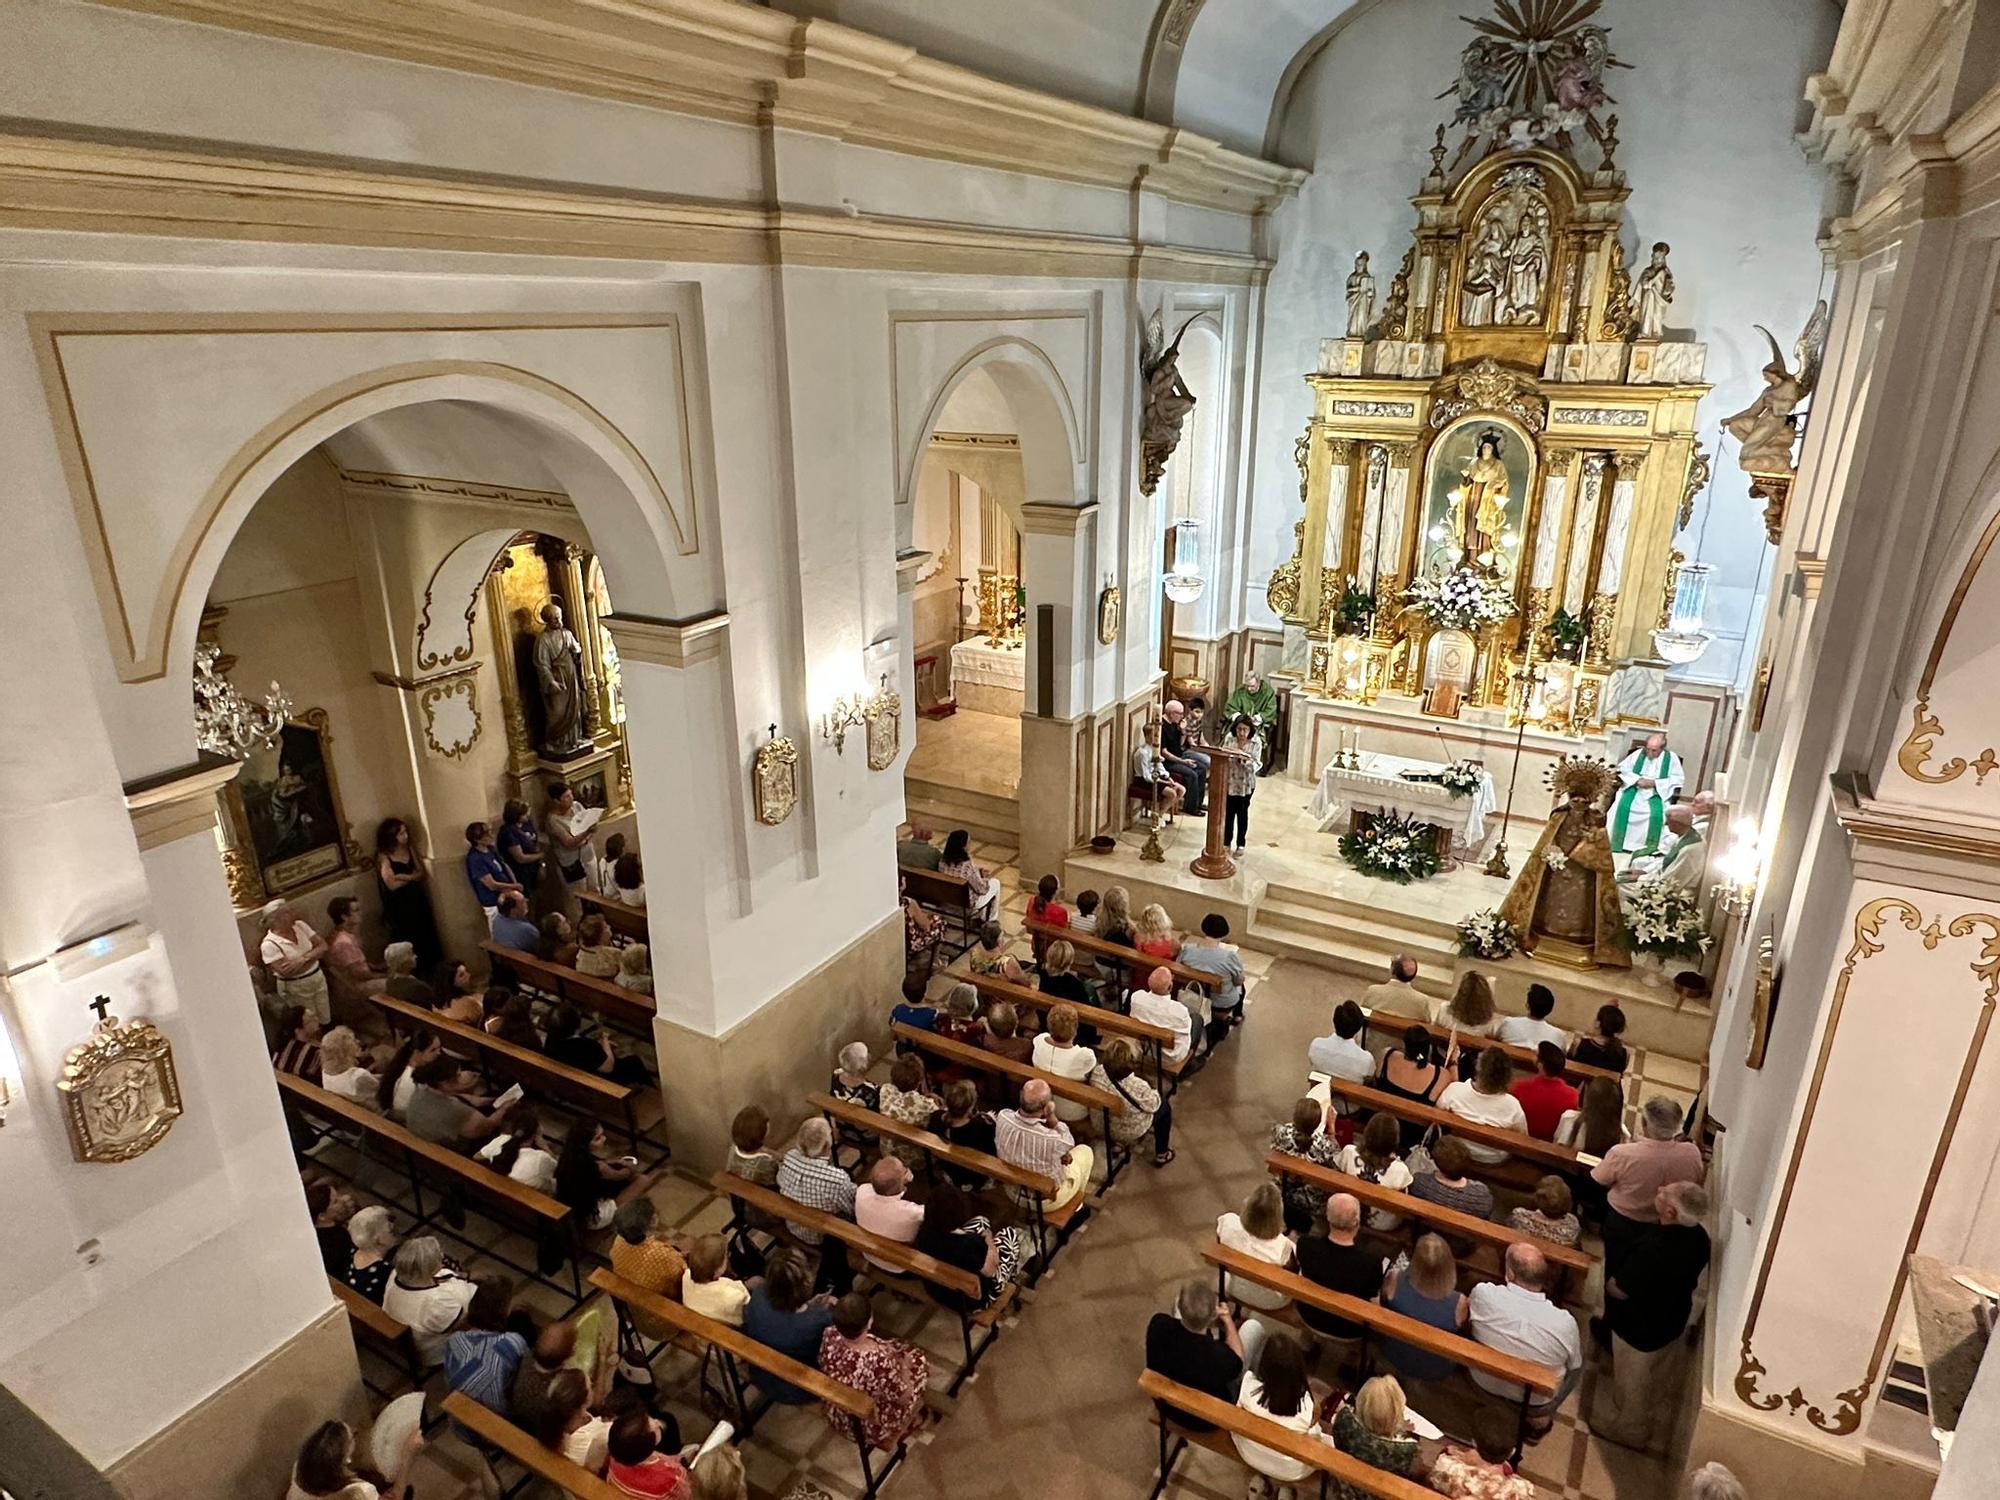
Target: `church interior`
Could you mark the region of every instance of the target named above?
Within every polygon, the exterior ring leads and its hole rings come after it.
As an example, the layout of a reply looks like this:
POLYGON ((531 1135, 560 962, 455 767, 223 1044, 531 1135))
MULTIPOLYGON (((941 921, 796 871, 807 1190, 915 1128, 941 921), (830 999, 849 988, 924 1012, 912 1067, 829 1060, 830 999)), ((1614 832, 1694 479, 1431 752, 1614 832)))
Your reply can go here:
POLYGON ((2000 1493, 2000 1060, 1986 1051, 2000 980, 2000 713, 1985 673, 2000 656, 2000 0, 392 0, 0 0, 0 384, 13 645, 0 664, 0 1500, 1035 1499, 1982 1500, 2000 1493))

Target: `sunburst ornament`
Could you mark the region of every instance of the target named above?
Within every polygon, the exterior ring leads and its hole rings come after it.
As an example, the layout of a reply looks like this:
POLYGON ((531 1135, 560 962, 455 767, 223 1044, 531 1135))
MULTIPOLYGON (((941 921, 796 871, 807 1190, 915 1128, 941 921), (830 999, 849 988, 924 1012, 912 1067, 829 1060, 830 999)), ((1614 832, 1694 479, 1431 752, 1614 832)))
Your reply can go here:
POLYGON ((1594 112, 1611 101, 1602 79, 1607 68, 1629 67, 1610 54, 1609 29, 1594 22, 1603 0, 1497 0, 1493 18, 1462 17, 1480 34, 1462 51, 1459 78, 1438 97, 1457 97, 1453 123, 1467 128, 1460 160, 1478 139, 1490 135, 1498 146, 1521 148, 1540 145, 1569 146, 1571 132, 1584 127, 1602 147, 1607 131, 1594 112))

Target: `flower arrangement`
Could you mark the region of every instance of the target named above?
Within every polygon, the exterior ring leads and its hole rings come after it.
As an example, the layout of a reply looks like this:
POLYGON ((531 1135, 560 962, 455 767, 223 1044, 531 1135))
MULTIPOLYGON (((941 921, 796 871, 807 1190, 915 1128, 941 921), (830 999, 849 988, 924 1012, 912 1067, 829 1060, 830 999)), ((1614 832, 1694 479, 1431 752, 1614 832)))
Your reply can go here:
POLYGON ((1407 609, 1426 618, 1435 628, 1471 631, 1508 618, 1516 612, 1516 604, 1508 588, 1500 580, 1470 567, 1461 567, 1450 572, 1419 576, 1402 595, 1407 609))
POLYGON ((1443 868, 1436 846, 1436 835, 1431 826, 1399 814, 1385 813, 1360 830, 1343 835, 1338 842, 1341 855, 1361 873, 1401 884, 1428 878, 1443 868))
POLYGON ((1332 608, 1332 619, 1340 634, 1357 634, 1365 630, 1376 609, 1376 595, 1361 588, 1351 574, 1346 577, 1339 595, 1332 608))
POLYGON ((1712 941, 1694 893, 1678 883, 1655 876, 1639 880, 1624 890, 1622 906, 1627 940, 1634 952, 1656 955, 1662 959, 1692 959, 1707 951, 1712 941))
POLYGON ((1449 792, 1455 800, 1472 795, 1483 785, 1484 771, 1468 760, 1448 765, 1437 776, 1437 782, 1449 792))
POLYGON ((1578 656, 1588 634, 1587 620, 1569 612, 1566 608, 1558 607, 1546 626, 1556 657, 1573 660, 1578 656))
POLYGON ((1466 956, 1497 960, 1512 956, 1518 951, 1520 934, 1518 928, 1492 908, 1467 915, 1456 925, 1461 953, 1466 956))

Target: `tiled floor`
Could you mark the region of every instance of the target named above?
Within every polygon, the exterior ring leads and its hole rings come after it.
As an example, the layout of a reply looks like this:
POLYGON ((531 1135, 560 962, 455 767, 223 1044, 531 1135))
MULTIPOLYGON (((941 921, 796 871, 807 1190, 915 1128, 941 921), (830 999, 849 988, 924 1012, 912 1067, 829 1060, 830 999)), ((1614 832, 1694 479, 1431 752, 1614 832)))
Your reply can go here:
MULTIPOLYGON (((1187 1277, 1204 1274, 1199 1252, 1220 1213, 1236 1208, 1264 1174, 1261 1163, 1270 1127, 1287 1112, 1302 1083, 1306 1042, 1323 1030, 1334 1004, 1359 992, 1364 981, 1246 950, 1244 963, 1254 978, 1246 1024, 1189 1083, 1176 1102, 1176 1160, 1163 1171, 1137 1160, 1119 1179, 958 1394, 947 1415, 917 1441, 888 1485, 891 1495, 960 1500, 1121 1500, 1148 1494, 1157 1462, 1156 1435, 1137 1390, 1144 1324, 1187 1277)), ((1524 1466, 1549 1500, 1669 1500, 1675 1486, 1666 1464, 1594 1439, 1579 1419, 1601 1376, 1594 1365, 1549 1436, 1531 1450, 1524 1466)), ((743 1449, 759 1500, 851 1500, 862 1492, 853 1448, 812 1410, 773 1408, 743 1449)), ((956 1319, 883 1291, 877 1295, 879 1330, 914 1340, 932 1353, 935 1389, 958 1367, 956 1319)), ((1177 1467, 1173 1495, 1230 1500, 1243 1493, 1243 1471, 1210 1454, 1191 1449, 1177 1467)), ((691 1232, 719 1226, 725 1211, 703 1185, 670 1175, 653 1192, 665 1218, 691 1232)), ((690 1441, 707 1431, 711 1419, 681 1399, 695 1387, 693 1361, 670 1353, 657 1366, 661 1387, 690 1441)), ((1638 1055, 1628 1102, 1655 1091, 1685 1100, 1692 1069, 1675 1059, 1638 1055)), ((1014 889, 1013 849, 989 843, 975 853, 1006 882, 1005 925, 1017 932, 1026 894, 1014 889)), ((457 1468, 449 1442, 439 1445, 420 1493, 424 1500, 452 1500, 470 1492, 448 1468, 457 1468)), ((1448 1397, 1435 1397, 1432 1409, 1449 1423, 1448 1397)))
POLYGON ((915 744, 905 768, 906 778, 968 789, 1010 799, 1018 798, 1021 763, 1021 730, 1019 718, 962 709, 942 719, 919 718, 915 744))

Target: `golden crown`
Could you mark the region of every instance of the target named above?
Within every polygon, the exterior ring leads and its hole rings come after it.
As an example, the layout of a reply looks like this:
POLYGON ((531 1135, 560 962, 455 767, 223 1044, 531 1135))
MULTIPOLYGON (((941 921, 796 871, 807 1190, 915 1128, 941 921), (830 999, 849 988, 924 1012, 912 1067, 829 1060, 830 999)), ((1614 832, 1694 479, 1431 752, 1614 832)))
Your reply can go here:
POLYGON ((1566 755, 1560 758, 1547 774, 1548 784, 1559 799, 1581 796, 1593 802, 1607 800, 1619 785, 1617 772, 1608 762, 1598 757, 1566 755))

